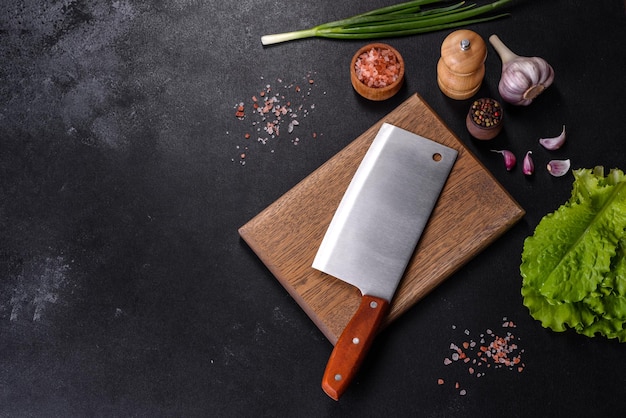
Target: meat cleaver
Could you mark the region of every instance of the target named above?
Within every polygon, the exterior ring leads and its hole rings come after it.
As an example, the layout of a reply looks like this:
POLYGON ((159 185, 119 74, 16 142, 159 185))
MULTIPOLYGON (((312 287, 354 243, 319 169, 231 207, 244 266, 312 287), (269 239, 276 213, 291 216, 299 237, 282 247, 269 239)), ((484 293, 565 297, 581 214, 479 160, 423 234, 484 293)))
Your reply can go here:
POLYGON ((389 308, 393 296, 457 157, 458 151, 384 122, 379 130, 350 183, 331 221, 311 267, 358 287, 363 296, 359 307, 340 336, 329 359, 322 381, 322 389, 336 401, 344 393, 363 360, 389 308))

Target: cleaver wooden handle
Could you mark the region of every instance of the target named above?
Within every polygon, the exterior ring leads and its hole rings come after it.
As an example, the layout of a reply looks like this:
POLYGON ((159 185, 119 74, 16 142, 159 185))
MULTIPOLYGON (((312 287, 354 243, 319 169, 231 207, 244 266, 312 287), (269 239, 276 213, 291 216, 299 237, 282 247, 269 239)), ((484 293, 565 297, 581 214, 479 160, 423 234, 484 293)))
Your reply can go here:
POLYGON ((372 343, 382 321, 389 309, 389 302, 381 298, 364 295, 358 309, 341 334, 332 352, 326 367, 322 382, 322 388, 327 395, 336 401, 344 393, 366 355, 372 343))

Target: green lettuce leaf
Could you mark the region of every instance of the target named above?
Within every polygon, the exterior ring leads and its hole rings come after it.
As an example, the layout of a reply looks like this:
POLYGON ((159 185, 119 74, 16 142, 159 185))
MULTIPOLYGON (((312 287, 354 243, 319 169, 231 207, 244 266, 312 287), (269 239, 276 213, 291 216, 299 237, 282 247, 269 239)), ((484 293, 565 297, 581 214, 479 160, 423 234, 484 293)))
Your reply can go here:
POLYGON ((598 334, 626 341, 626 234, 626 178, 621 170, 613 169, 606 177, 601 166, 596 168, 575 170, 571 198, 554 212, 545 216, 538 224, 533 235, 525 240, 520 269, 524 302, 533 317, 541 322, 544 327, 559 331, 571 328, 584 335, 591 336, 598 334))

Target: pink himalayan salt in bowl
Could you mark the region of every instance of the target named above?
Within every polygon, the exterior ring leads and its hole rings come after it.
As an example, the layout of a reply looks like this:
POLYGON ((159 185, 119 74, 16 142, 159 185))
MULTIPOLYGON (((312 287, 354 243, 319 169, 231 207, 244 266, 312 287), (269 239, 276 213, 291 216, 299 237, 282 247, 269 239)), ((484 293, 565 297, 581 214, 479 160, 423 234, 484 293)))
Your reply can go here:
POLYGON ((377 101, 385 100, 396 94, 400 89, 404 80, 405 67, 403 58, 395 48, 383 43, 373 43, 364 46, 357 51, 352 59, 350 68, 351 80, 354 89, 362 96, 370 100, 377 101))

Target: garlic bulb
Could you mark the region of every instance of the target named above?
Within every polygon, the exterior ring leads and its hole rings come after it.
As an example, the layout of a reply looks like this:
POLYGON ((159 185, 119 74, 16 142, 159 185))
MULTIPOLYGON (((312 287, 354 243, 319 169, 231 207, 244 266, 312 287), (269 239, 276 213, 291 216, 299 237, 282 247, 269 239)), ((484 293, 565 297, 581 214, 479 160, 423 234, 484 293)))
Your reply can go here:
POLYGON ((517 55, 504 45, 497 35, 493 35, 488 39, 502 60, 502 73, 498 88, 503 100, 513 104, 527 106, 542 92, 551 85, 554 79, 554 70, 544 59, 537 57, 523 57, 517 55))

